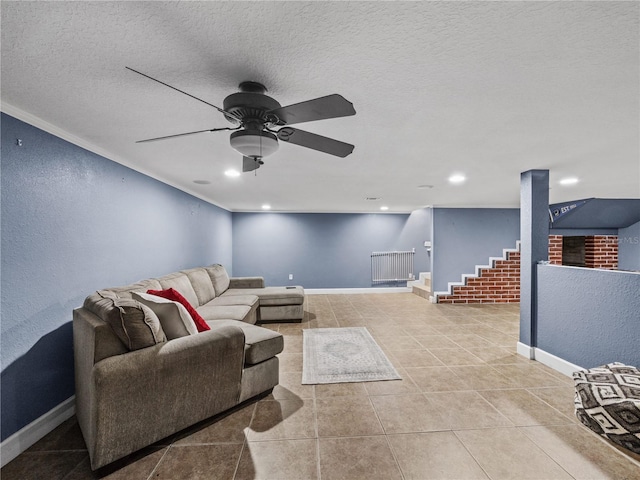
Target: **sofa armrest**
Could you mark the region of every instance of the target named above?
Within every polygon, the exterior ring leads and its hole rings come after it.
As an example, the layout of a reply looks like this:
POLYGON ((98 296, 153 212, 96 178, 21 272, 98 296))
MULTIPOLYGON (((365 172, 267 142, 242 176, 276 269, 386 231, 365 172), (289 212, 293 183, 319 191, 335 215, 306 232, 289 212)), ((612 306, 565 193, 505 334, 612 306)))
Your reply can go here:
POLYGON ((230 283, 229 288, 235 289, 252 288, 265 288, 265 282, 263 277, 259 277, 234 277, 230 278, 230 283))
POLYGON ((82 405, 81 408, 91 410, 94 438, 85 438, 91 455, 92 468, 97 468, 231 407, 238 403, 244 359, 244 334, 240 328, 233 326, 225 326, 197 334, 179 338, 151 347, 104 359, 93 366, 91 405, 82 405))

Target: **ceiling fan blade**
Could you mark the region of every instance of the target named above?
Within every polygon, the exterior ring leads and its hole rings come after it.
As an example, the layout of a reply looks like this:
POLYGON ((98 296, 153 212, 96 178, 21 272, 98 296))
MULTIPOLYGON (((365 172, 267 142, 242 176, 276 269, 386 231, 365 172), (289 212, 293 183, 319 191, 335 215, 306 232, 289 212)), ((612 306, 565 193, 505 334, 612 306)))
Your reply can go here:
POLYGON ((243 167, 242 171, 245 172, 250 172, 255 170, 259 168, 264 163, 261 159, 260 157, 250 157, 244 156, 243 159, 243 167))
POLYGON ((326 137, 290 127, 284 127, 277 132, 277 136, 280 140, 316 150, 343 158, 350 155, 355 147, 350 144, 326 137))
POLYGON ((125 68, 131 71, 147 78, 170 88, 212 107, 219 111, 221 113, 228 115, 230 115, 235 118, 239 118, 237 116, 231 113, 226 111, 219 107, 197 97, 184 91, 172 86, 168 84, 143 73, 126 66, 125 68))
POLYGON ((229 130, 237 130, 237 128, 215 128, 213 129, 209 129, 189 132, 171 135, 166 136, 158 137, 137 141, 134 143, 142 143, 155 141, 178 137, 191 135, 206 132, 211 132, 229 130))
POLYGON ((327 96, 275 109, 266 113, 276 115, 279 120, 278 125, 294 124, 319 120, 348 116, 356 114, 353 104, 337 93, 327 96))

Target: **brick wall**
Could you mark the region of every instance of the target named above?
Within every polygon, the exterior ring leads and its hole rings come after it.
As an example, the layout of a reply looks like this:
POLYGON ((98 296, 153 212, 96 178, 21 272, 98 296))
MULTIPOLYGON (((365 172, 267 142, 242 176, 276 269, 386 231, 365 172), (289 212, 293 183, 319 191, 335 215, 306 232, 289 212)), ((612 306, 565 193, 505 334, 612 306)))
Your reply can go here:
POLYGON ((549 247, 548 251, 549 257, 549 263, 556 265, 562 265, 562 261, 563 257, 562 255, 563 251, 563 235, 549 235, 549 247))
POLYGON ((618 237, 614 235, 596 235, 585 237, 585 267, 590 268, 609 269, 614 270, 618 268, 618 237))
MULTIPOLYGON (((480 276, 467 278, 465 285, 452 287, 452 294, 438 296, 438 303, 452 304, 481 303, 520 303, 520 251, 517 252, 508 252, 506 259, 495 261, 493 268, 485 268, 480 270, 480 276)), ((585 258, 586 268, 616 269, 618 260, 618 247, 617 236, 596 235, 585 237, 585 258)), ((563 239, 562 235, 549 235, 549 260, 551 264, 562 265, 562 255, 563 239)))
POLYGON ((520 299, 520 251, 507 252, 507 258, 495 261, 493 268, 484 268, 480 270, 480 276, 468 278, 464 286, 454 286, 451 295, 442 295, 438 297, 438 303, 452 304, 469 303, 519 303, 520 299))

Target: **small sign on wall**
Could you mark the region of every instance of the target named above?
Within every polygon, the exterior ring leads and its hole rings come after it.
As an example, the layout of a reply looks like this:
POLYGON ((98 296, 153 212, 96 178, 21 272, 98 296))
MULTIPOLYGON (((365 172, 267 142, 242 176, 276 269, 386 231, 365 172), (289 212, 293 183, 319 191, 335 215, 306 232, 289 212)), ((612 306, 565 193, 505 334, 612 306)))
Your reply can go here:
POLYGON ((593 199, 591 198, 589 199, 581 200, 563 204, 555 205, 549 208, 550 221, 552 223, 556 220, 582 206, 593 199))

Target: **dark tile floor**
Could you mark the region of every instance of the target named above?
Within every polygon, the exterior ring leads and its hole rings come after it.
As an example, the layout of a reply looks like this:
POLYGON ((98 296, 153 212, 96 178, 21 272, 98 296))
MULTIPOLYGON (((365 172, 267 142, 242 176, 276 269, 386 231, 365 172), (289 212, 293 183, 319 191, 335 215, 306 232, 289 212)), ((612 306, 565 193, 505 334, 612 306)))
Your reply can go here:
POLYGON ((74 417, 69 420, 0 470, 2 480, 56 479, 75 480, 99 478, 136 480, 159 479, 325 479, 495 479, 640 479, 640 464, 611 447, 578 423, 573 414, 572 380, 542 365, 517 355, 518 307, 512 305, 456 306, 434 305, 412 294, 366 294, 358 295, 308 295, 304 323, 268 325, 285 335, 285 350, 280 356, 281 384, 269 395, 245 404, 224 415, 202 423, 97 472, 91 472, 85 445, 74 417), (404 378, 397 381, 301 386, 303 328, 366 326, 404 378))

